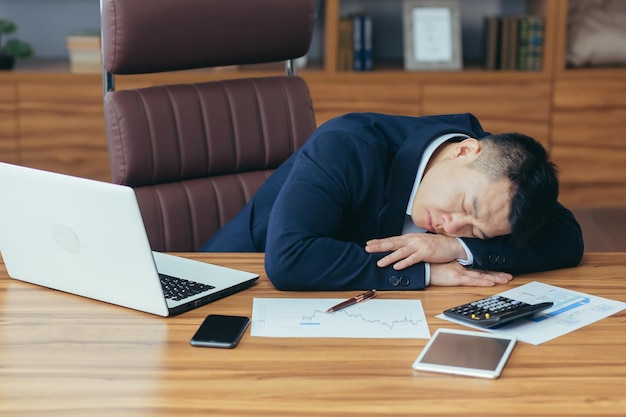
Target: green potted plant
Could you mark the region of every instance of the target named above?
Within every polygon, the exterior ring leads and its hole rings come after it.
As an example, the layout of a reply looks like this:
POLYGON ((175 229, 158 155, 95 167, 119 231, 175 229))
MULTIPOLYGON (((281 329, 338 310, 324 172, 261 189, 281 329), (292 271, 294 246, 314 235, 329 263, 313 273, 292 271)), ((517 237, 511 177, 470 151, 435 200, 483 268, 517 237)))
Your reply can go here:
POLYGON ((29 43, 14 38, 4 41, 2 36, 11 34, 17 32, 17 25, 12 21, 5 19, 0 19, 0 70, 12 69, 15 63, 15 58, 28 58, 34 55, 33 49, 29 43))

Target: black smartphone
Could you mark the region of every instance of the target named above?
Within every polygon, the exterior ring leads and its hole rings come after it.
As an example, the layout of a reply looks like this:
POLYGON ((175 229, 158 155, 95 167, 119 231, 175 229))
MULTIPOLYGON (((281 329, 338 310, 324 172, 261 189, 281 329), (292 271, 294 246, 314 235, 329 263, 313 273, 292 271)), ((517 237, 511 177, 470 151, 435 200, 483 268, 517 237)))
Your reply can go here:
POLYGON ((192 338, 190 342, 193 346, 225 348, 234 348, 239 342, 250 322, 249 317, 239 316, 217 315, 208 315, 205 319, 192 338))

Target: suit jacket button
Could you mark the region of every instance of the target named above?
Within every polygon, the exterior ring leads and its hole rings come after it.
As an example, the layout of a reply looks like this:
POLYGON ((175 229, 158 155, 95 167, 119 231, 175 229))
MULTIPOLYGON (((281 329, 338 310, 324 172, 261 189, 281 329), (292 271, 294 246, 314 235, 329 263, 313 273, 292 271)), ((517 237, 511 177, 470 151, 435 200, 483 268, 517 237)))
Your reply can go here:
POLYGON ((392 286, 396 287, 398 286, 400 282, 400 278, 399 278, 396 276, 391 276, 388 281, 392 286))
POLYGON ((404 276, 403 275, 400 279, 400 284, 403 286, 408 286, 410 283, 410 281, 408 277, 404 276))
POLYGON ((494 264, 504 264, 506 261, 506 259, 504 255, 500 256, 501 255, 491 254, 490 254, 488 258, 491 263, 494 264))

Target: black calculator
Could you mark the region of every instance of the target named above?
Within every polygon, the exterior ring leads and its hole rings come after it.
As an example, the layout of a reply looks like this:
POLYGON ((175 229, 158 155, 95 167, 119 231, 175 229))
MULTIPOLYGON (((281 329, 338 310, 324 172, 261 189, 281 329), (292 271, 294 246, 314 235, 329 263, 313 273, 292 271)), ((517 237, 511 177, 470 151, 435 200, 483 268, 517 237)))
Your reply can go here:
POLYGON ((545 302, 537 304, 530 304, 517 300, 512 299, 499 295, 489 297, 451 308, 444 311, 444 315, 465 322, 484 327, 492 327, 506 323, 519 318, 524 317, 553 306, 553 302, 545 302))

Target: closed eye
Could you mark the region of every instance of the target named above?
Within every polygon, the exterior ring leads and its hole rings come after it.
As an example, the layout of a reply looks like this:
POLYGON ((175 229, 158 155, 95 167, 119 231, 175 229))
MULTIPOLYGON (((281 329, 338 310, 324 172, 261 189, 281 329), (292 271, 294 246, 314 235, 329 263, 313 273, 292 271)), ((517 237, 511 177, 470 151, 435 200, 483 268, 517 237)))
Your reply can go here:
MULTIPOLYGON (((476 238, 483 240, 486 240, 490 238, 486 233, 479 228, 472 225, 471 228, 471 237, 476 238)), ((478 200, 475 195, 472 199, 472 208, 471 213, 473 213, 473 219, 476 220, 478 216, 478 200)), ((464 194, 462 202, 462 209, 464 213, 468 215, 470 214, 470 210, 467 210, 465 203, 466 199, 464 194)))

